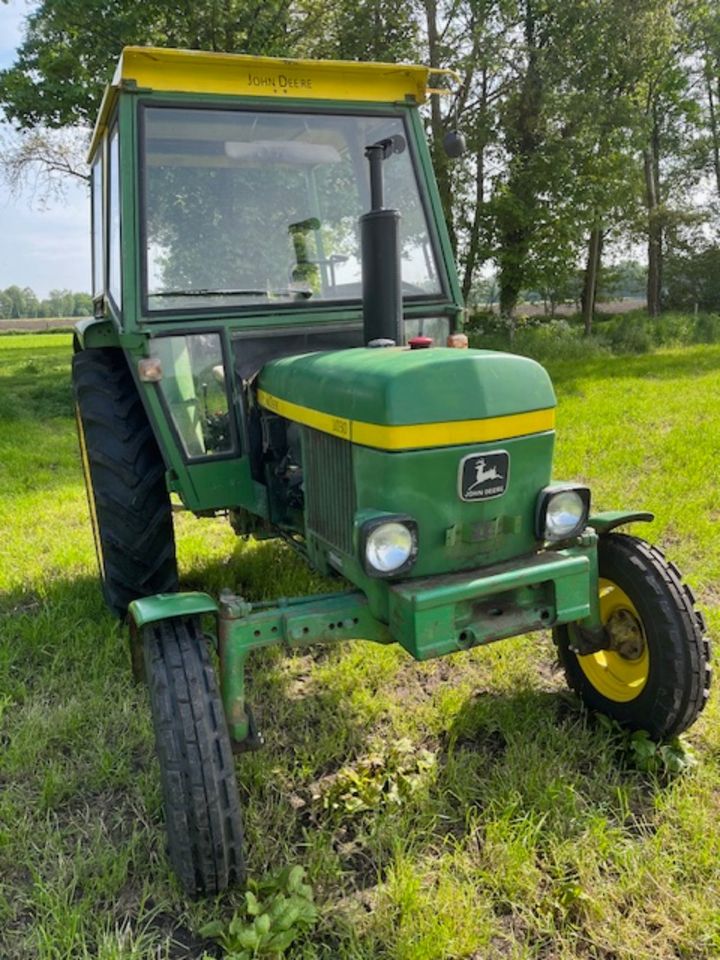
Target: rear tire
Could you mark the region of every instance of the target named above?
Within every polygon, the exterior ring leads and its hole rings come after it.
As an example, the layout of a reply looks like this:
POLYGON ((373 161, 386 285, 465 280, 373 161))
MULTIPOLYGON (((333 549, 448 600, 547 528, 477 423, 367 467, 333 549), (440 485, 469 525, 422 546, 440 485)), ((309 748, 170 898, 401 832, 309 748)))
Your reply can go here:
POLYGON ((79 350, 73 357, 73 379, 79 440, 91 518, 104 597, 111 610, 121 619, 125 617, 129 603, 136 598, 178 590, 178 580, 171 507, 165 481, 165 466, 123 352, 115 348, 79 350))
POLYGON ((693 724, 707 701, 711 677, 709 640, 704 636, 705 625, 701 614, 695 610, 692 592, 681 580, 679 570, 667 561, 658 549, 635 537, 614 533, 600 537, 598 547, 601 611, 606 627, 610 624, 615 648, 580 657, 571 649, 574 645, 572 625, 557 627, 553 634, 568 683, 590 709, 606 714, 630 729, 644 729, 656 740, 674 737, 693 724))
POLYGON ((218 893, 245 877, 241 811, 231 746, 213 667, 210 661, 205 640, 196 619, 172 619, 149 625, 143 629, 145 668, 148 681, 163 794, 170 862, 185 892, 192 897, 218 893))

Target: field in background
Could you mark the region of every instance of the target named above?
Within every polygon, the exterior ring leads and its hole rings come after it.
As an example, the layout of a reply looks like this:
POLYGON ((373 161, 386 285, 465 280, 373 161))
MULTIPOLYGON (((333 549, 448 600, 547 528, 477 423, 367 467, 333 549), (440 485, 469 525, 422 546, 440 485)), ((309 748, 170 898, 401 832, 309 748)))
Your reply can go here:
MULTIPOLYGON (((251 696, 268 741, 264 752, 237 760, 251 872, 256 875, 295 862, 306 866, 323 916, 312 938, 289 955, 306 960, 671 960, 715 960, 720 954, 720 741, 717 692, 687 739, 699 763, 676 778, 653 777, 628 764, 622 736, 584 715, 555 670, 549 636, 534 635, 419 666, 401 651, 353 643, 300 655, 269 651, 252 661, 251 696), (360 783, 344 797, 338 787, 355 781, 338 772, 349 765, 360 783), (401 806, 377 783, 404 788, 401 806)), ((158 778, 145 691, 131 682, 125 634, 106 613, 97 588, 93 549, 76 449, 69 378, 70 336, 0 337, 0 956, 5 960, 198 958, 211 946, 197 932, 207 919, 232 916, 239 894, 195 905, 182 898, 166 866, 158 778)), ((658 542, 685 573, 708 617, 712 637, 720 634, 720 347, 712 344, 638 357, 605 357, 552 367, 560 403, 555 477, 588 481, 598 508, 645 507, 658 513, 654 525, 634 531, 658 542)), ((325 589, 283 546, 237 542, 224 522, 178 517, 182 583, 187 588, 233 587, 253 599, 325 589)))
POLYGON ((12 320, 0 320, 0 334, 6 333, 25 332, 39 332, 55 330, 70 330, 78 320, 78 318, 70 318, 24 318, 12 320))

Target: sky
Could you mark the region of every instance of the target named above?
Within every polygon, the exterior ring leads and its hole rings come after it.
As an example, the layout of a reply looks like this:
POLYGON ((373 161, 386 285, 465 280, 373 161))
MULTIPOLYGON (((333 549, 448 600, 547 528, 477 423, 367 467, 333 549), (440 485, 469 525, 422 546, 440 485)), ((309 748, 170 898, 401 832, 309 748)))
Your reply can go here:
MULTIPOLYGON (((70 289, 74 291, 90 291, 90 276, 89 193, 83 185, 69 184, 64 200, 52 200, 43 206, 28 192, 12 197, 7 187, 0 179, 0 290, 14 284, 22 287, 30 286, 41 299, 53 289, 70 289)), ((7 4, 0 3, 0 70, 12 64, 22 33, 22 22, 33 5, 25 0, 12 0, 7 4)), ((7 137, 9 126, 0 123, 0 136, 7 137)))

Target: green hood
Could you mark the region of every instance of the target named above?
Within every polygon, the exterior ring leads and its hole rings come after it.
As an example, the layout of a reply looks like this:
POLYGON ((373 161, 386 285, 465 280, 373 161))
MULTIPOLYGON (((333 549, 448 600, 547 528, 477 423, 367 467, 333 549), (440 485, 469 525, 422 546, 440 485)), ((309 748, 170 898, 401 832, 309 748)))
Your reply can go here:
POLYGON ((393 426, 487 419, 553 408, 556 402, 550 378, 539 364, 527 358, 486 350, 437 348, 411 350, 407 348, 357 348, 338 351, 300 355, 269 362, 259 376, 260 402, 293 419, 301 419, 281 407, 291 404, 355 422, 393 426), (279 407, 272 400, 285 402, 279 407))

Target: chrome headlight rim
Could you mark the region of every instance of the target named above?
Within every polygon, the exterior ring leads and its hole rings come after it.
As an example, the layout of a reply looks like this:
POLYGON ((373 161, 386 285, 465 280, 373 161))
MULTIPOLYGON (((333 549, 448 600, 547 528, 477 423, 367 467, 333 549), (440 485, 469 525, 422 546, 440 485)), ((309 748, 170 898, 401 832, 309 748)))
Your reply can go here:
POLYGON ((359 549, 362 566, 365 573, 369 576, 380 579, 395 579, 408 573, 416 561, 419 543, 418 538, 418 525, 416 520, 408 515, 400 514, 385 514, 374 517, 363 522, 359 529, 359 549), (372 534, 381 527, 392 524, 398 524, 405 527, 409 531, 411 538, 411 548, 407 558, 402 564, 395 568, 385 571, 376 567, 369 561, 367 553, 368 542, 372 534))
POLYGON ((590 511, 591 496, 589 487, 580 484, 566 483, 549 485, 541 490, 537 500, 535 529, 537 538, 542 541, 552 543, 570 540, 578 537, 586 527, 590 511), (577 494, 581 501, 582 511, 574 527, 561 534, 552 534, 547 531, 547 519, 548 509, 555 497, 568 492, 577 494))

